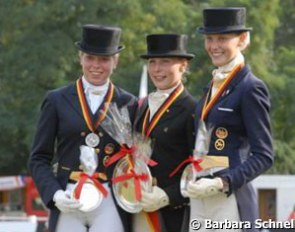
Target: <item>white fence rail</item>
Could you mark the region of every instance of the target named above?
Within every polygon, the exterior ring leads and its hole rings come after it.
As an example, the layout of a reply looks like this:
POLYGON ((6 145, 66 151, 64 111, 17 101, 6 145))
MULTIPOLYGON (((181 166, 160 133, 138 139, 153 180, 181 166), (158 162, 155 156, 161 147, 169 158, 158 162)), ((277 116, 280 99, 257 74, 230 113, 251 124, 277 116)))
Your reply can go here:
POLYGON ((35 232, 37 231, 38 223, 37 218, 36 216, 22 217, 1 216, 0 216, 0 232, 35 232))

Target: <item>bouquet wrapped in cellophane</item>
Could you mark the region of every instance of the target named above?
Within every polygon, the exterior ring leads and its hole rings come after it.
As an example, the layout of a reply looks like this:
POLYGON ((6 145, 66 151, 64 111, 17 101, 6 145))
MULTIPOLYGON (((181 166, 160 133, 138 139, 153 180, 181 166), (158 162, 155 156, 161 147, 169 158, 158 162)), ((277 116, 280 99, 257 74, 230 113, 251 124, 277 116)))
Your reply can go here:
POLYGON ((95 172, 98 165, 98 158, 94 148, 89 146, 81 145, 80 148, 80 165, 83 172, 72 172, 70 178, 73 179, 77 179, 77 182, 74 187, 71 194, 73 198, 77 199, 81 204, 80 211, 87 212, 91 211, 100 206, 104 196, 105 198, 108 193, 104 187, 97 179, 98 177, 96 172, 95 172))
POLYGON ((120 144, 120 151, 110 157, 106 165, 107 167, 116 163, 113 174, 112 183, 113 181, 112 187, 118 203, 125 211, 132 213, 140 212, 142 208, 140 204, 141 196, 141 191, 151 191, 152 185, 152 177, 148 166, 152 152, 150 139, 144 137, 137 133, 133 132, 128 110, 127 106, 124 106, 119 109, 115 103, 111 103, 105 118, 101 123, 102 128, 120 144))
POLYGON ((196 135, 195 146, 193 153, 193 156, 189 157, 185 162, 190 164, 186 166, 182 174, 180 185, 181 192, 183 196, 186 196, 187 185, 189 181, 195 181, 195 180, 198 175, 198 173, 202 172, 203 169, 202 164, 204 160, 204 157, 208 154, 213 126, 211 125, 206 125, 206 123, 202 120, 200 120, 198 124, 197 137, 196 135))

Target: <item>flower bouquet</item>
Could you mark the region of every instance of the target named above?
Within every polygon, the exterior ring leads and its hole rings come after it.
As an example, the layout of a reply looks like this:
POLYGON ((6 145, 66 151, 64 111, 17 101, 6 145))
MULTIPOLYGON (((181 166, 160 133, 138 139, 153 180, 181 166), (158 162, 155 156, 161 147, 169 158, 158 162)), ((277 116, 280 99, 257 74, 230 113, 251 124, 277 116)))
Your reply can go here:
POLYGON ((120 151, 109 158, 106 166, 115 165, 113 173, 112 184, 113 191, 119 206, 129 213, 136 213, 142 210, 140 203, 142 190, 147 191, 151 191, 152 185, 152 177, 148 165, 152 151, 151 147, 151 143, 149 139, 143 137, 139 134, 133 133, 128 110, 126 105, 119 109, 115 103, 110 103, 107 115, 101 124, 102 128, 118 142, 121 146, 120 151))

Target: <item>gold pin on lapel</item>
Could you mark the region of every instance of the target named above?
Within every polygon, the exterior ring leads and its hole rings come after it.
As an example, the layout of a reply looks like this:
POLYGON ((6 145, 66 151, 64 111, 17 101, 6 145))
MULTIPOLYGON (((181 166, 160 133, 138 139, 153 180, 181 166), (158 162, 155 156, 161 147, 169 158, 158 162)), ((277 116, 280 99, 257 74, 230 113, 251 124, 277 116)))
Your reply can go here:
POLYGON ((104 151, 105 153, 109 155, 113 154, 115 149, 115 145, 111 143, 109 143, 105 146, 104 151))
POLYGON ((226 128, 222 127, 218 127, 215 132, 215 133, 217 137, 217 138, 222 139, 223 139, 227 138, 228 134, 228 132, 226 128))
POLYGON ((223 150, 225 146, 225 143, 223 139, 217 139, 215 142, 215 149, 218 150, 223 150))

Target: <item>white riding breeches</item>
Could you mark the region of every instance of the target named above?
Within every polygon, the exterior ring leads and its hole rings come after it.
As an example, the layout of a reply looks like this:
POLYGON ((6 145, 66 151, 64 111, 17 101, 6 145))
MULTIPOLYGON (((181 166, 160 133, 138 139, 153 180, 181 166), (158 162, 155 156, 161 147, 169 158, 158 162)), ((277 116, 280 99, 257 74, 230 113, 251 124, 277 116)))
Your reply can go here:
POLYGON ((197 231, 200 232, 229 232, 227 231, 234 232, 242 232, 242 229, 231 226, 235 223, 235 226, 240 220, 239 213, 235 195, 233 194, 228 197, 222 192, 215 195, 201 200, 195 199, 190 199, 191 210, 190 221, 191 224, 189 230, 191 232, 197 231), (192 227, 193 224, 192 220, 196 220, 201 224, 201 228, 197 230, 192 227))
MULTIPOLYGON (((92 211, 88 212, 83 212, 78 210, 75 212, 65 213, 61 212, 57 223, 56 232, 64 232, 68 231, 83 232, 124 232, 123 224, 122 223, 109 188, 107 183, 103 183, 104 186, 108 192, 108 196, 102 200, 101 205, 92 211)), ((75 184, 67 184, 67 190, 72 190, 74 185, 75 184)))

